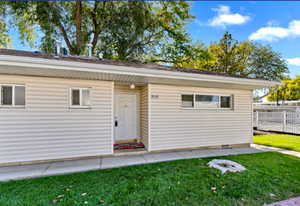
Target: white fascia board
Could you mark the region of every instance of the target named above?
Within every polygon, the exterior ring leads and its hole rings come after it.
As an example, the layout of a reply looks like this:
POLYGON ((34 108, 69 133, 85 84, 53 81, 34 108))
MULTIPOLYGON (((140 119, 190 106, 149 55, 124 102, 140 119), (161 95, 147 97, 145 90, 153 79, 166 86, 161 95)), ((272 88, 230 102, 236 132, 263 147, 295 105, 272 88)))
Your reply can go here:
POLYGON ((125 66, 119 66, 106 64, 96 63, 87 63, 71 61, 60 60, 29 57, 16 56, 8 55, 0 55, 0 65, 14 66, 21 67, 27 67, 41 69, 65 70, 70 71, 92 72, 99 73, 103 73, 123 75, 129 75, 145 77, 160 78, 187 80, 196 81, 217 82, 234 84, 245 85, 253 86, 253 88, 261 88, 272 87, 280 85, 279 82, 263 80, 250 79, 230 77, 214 75, 201 74, 180 72, 174 71, 166 71, 157 69, 149 69, 141 67, 140 68, 125 66))

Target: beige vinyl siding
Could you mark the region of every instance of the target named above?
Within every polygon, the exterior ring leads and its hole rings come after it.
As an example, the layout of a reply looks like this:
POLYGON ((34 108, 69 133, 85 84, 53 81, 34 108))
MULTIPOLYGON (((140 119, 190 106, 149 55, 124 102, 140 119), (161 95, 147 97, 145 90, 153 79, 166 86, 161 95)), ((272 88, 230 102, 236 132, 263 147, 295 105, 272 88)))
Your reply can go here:
POLYGON ((0 75, 0 84, 24 84, 26 88, 26 104, 25 108, 0 108, 0 163, 18 162, 40 160, 67 158, 103 155, 112 154, 112 112, 113 90, 113 82, 105 81, 97 81, 73 79, 35 77, 0 75), (91 109, 71 109, 69 106, 70 88, 90 88, 91 109))
POLYGON ((141 140, 147 149, 148 149, 148 144, 149 146, 148 139, 148 86, 143 86, 141 90, 141 110, 140 114, 141 122, 141 140))
POLYGON ((252 138, 251 118, 252 114, 251 106, 252 98, 252 91, 248 90, 219 89, 215 88, 186 87, 150 84, 151 95, 155 95, 157 98, 151 98, 150 105, 150 135, 151 150, 160 150, 173 149, 190 148, 208 146, 214 146, 228 144, 239 144, 250 143, 252 138), (208 109, 187 109, 181 107, 181 94, 194 94, 192 93, 228 95, 234 95, 234 110, 208 109))

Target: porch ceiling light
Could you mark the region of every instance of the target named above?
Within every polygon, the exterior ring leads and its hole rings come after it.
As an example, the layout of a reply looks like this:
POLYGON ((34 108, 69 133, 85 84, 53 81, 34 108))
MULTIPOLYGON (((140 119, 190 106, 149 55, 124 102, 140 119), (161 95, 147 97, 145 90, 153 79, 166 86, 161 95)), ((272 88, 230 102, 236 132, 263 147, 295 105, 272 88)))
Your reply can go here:
POLYGON ((135 89, 135 84, 132 83, 131 85, 130 83, 130 87, 129 85, 130 89, 135 89))

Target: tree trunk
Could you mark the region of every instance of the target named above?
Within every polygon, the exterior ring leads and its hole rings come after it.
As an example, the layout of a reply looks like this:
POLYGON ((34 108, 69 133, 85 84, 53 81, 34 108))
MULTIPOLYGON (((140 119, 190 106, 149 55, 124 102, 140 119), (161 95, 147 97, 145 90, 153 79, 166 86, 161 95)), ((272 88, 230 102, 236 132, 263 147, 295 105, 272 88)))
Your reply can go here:
POLYGON ((77 53, 78 55, 82 53, 82 50, 83 46, 82 48, 81 33, 81 29, 82 17, 81 19, 82 5, 81 0, 77 0, 76 3, 76 14, 75 16, 76 20, 75 18, 76 24, 76 39, 77 49, 77 53))

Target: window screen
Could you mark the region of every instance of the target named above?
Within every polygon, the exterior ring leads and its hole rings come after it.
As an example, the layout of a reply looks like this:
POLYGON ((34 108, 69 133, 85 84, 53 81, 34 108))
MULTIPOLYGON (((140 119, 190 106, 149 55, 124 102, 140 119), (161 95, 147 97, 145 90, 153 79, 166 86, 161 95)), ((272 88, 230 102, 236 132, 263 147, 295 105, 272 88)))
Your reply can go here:
POLYGON ((183 95, 181 96, 182 100, 182 107, 192 108, 194 105, 194 99, 193 101, 194 95, 183 95))
POLYGON ((195 105, 198 108, 218 108, 219 106, 219 96, 211 95, 196 95, 195 98, 196 103, 195 101, 195 105))
POLYGON ((13 95, 13 87, 11 86, 2 86, 1 89, 1 104, 4 105, 12 105, 13 103, 12 99, 13 95))
POLYGON ((25 87, 23 86, 15 86, 15 105, 25 105, 25 87))
POLYGON ((221 96, 221 108, 231 108, 231 97, 229 96, 221 96))
POLYGON ((71 106, 75 106, 84 107, 89 106, 91 105, 90 100, 90 93, 89 89, 85 88, 73 88, 75 89, 71 89, 71 106))
POLYGON ((72 89, 72 105, 74 105, 75 107, 75 105, 79 106, 80 104, 80 90, 78 89, 72 89))
POLYGON ((89 106, 90 104, 90 93, 88 89, 83 89, 82 92, 82 105, 85 106, 89 106))

